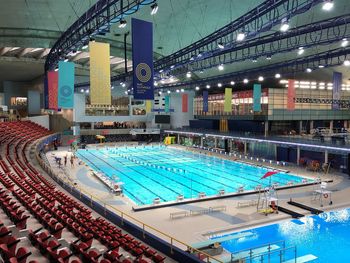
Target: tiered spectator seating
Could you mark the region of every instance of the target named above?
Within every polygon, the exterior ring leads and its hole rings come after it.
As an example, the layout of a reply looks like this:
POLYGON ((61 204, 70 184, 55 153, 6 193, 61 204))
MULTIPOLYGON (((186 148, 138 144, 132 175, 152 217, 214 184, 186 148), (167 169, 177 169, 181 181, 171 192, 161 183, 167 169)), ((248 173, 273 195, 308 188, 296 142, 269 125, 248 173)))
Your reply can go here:
MULTIPOLYGON (((0 189, 0 206, 18 229, 28 229, 28 238, 33 246, 39 250, 42 255, 52 262, 74 263, 85 262, 98 262, 102 263, 115 262, 129 263, 136 262, 144 263, 151 262, 164 262, 165 258, 157 252, 107 221, 101 217, 95 218, 90 210, 57 188, 36 170, 29 162, 26 155, 27 149, 31 143, 40 138, 51 133, 37 124, 27 121, 22 122, 10 122, 0 123, 0 146, 0 183, 5 187, 0 189), (32 229, 27 223, 28 219, 37 221, 42 227, 36 230, 32 229), (69 244, 64 238, 67 233, 73 234, 77 239, 70 242, 69 246, 61 244, 69 244), (95 245, 102 246, 104 250, 96 250, 95 245)), ((29 250, 18 245, 19 241, 0 223, 0 255, 7 262, 17 262, 26 263, 31 254, 29 250)), ((28 263, 35 263, 35 260, 28 263)))

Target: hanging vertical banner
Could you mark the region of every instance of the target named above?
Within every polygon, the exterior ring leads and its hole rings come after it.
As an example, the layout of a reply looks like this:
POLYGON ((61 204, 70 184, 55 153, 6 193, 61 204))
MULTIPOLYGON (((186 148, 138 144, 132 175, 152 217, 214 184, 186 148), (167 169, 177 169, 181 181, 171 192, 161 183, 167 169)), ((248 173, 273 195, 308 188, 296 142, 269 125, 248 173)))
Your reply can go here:
POLYGON ((166 113, 168 113, 170 110, 170 96, 166 95, 164 98, 165 100, 165 104, 164 108, 166 113))
POLYGON ((152 23, 138 19, 132 18, 132 48, 133 70, 133 91, 134 99, 153 100, 154 98, 154 91, 153 68, 153 32, 152 23))
POLYGON ((56 71, 50 71, 47 73, 48 85, 48 109, 57 110, 58 108, 58 72, 56 71))
POLYGON ((208 91, 203 91, 203 112, 208 112, 208 91))
MULTIPOLYGON (((342 73, 338 72, 333 72, 333 91, 332 89, 333 96, 333 100, 335 100, 339 101, 340 99, 340 95, 342 83, 342 73)), ((339 102, 337 102, 332 104, 332 109, 334 110, 338 110, 340 109, 339 102)))
POLYGON ((152 100, 148 100, 144 101, 146 102, 146 113, 150 113, 152 109, 152 100))
POLYGON ((182 94, 182 111, 183 113, 187 113, 188 111, 188 94, 186 93, 184 94, 182 94))
POLYGON ((72 109, 74 104, 74 63, 70 62, 66 62, 60 61, 59 64, 58 86, 58 107, 64 109, 72 109))
POLYGON ((111 84, 110 77, 111 79, 110 66, 110 47, 109 43, 92 42, 92 40, 89 44, 90 60, 90 98, 91 104, 100 104, 111 105, 111 84))
POLYGON ((44 79, 44 109, 48 109, 48 78, 47 74, 45 74, 44 79))
POLYGON ((254 84, 253 89, 253 111, 256 112, 260 112, 261 110, 261 84, 254 84))
POLYGON ((232 112, 232 88, 225 88, 225 93, 224 108, 224 112, 232 112))
POLYGON ((289 79, 288 82, 287 103, 287 110, 294 110, 295 108, 295 80, 293 80, 289 79))

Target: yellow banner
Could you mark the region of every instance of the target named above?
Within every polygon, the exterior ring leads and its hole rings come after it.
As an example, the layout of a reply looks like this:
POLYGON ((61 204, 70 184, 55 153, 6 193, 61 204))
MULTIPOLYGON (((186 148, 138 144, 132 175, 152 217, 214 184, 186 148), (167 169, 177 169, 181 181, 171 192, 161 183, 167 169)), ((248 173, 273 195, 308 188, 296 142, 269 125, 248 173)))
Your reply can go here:
POLYGON ((146 113, 150 113, 152 108, 152 100, 146 100, 146 113))
POLYGON ((225 95, 224 108, 224 112, 232 112, 232 88, 225 88, 225 95))
POLYGON ((107 43, 91 42, 89 43, 90 59, 90 98, 91 104, 104 104, 111 105, 111 94, 110 71, 110 45, 107 43))

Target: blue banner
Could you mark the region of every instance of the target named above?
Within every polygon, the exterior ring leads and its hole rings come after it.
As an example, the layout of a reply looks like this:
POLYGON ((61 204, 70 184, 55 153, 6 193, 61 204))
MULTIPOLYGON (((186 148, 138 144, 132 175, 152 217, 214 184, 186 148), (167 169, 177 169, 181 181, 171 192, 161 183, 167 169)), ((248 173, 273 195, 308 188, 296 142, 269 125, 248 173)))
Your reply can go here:
MULTIPOLYGON (((340 95, 342 83, 342 73, 338 72, 333 72, 333 100, 340 100, 340 95)), ((332 105, 332 109, 335 110, 339 110, 340 108, 339 103, 333 103, 332 105)))
POLYGON ((44 80, 44 109, 48 109, 49 106, 48 103, 49 105, 48 100, 49 96, 48 95, 48 79, 46 74, 45 73, 44 80))
POLYGON ((59 64, 58 88, 58 107, 64 109, 71 109, 73 108, 74 94, 74 63, 70 62, 66 62, 60 61, 59 64))
POLYGON ((153 68, 153 32, 152 23, 138 19, 132 18, 132 48, 133 70, 133 91, 134 99, 149 100, 154 100, 154 91, 153 68))
POLYGON ((260 112, 261 110, 261 84, 254 84, 253 89, 253 111, 256 112, 260 112))
POLYGON ((165 112, 169 112, 170 108, 170 96, 166 95, 165 98, 165 108, 164 106, 165 112))
POLYGON ((203 91, 203 112, 208 112, 208 91, 203 91))

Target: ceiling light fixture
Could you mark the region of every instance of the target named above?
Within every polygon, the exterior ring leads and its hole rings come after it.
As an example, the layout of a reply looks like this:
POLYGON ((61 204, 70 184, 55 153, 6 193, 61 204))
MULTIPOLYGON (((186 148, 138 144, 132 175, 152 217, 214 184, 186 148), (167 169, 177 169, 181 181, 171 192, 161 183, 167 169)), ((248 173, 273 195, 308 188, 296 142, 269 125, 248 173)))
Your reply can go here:
POLYGON ((230 84, 233 85, 236 83, 233 81, 231 81, 230 84))
POLYGON ((127 21, 123 19, 121 19, 120 22, 119 26, 117 27, 121 28, 125 28, 127 24, 127 21))
POLYGON ((224 44, 221 42, 220 42, 217 44, 220 49, 224 49, 224 44))
POLYGON ((196 90, 198 91, 200 88, 199 86, 196 86, 195 89, 196 90))
POLYGON ((302 55, 304 52, 305 51, 303 47, 299 47, 298 51, 298 55, 302 55))
POLYGON ((151 8, 151 13, 149 14, 154 15, 158 12, 159 7, 157 3, 155 3, 150 6, 151 8))
POLYGON ((330 11, 334 6, 334 4, 333 0, 325 0, 322 6, 322 10, 326 11, 330 11))
POLYGON ((343 47, 346 47, 348 45, 349 41, 345 38, 344 38, 341 43, 342 48, 343 47))
POLYGON ((243 81, 243 83, 247 84, 249 81, 246 77, 243 81))
POLYGON ((258 79, 260 82, 264 80, 264 77, 263 76, 259 76, 258 79))
POLYGON ((311 73, 312 71, 312 69, 311 68, 307 68, 306 71, 306 72, 311 73))
POLYGON ((343 62, 344 66, 350 66, 350 61, 348 60, 346 60, 343 62))
POLYGON ((210 89, 210 85, 209 84, 205 86, 207 87, 205 88, 210 89))
POLYGON ((241 32, 237 34, 237 36, 236 40, 239 41, 243 41, 245 38, 245 33, 241 32))
POLYGON ((282 23, 280 29, 281 32, 285 32, 288 31, 289 27, 290 27, 289 22, 287 18, 283 18, 285 19, 282 19, 282 23))
POLYGON ((217 85, 218 87, 222 87, 222 83, 218 83, 217 85))
POLYGON ((222 64, 221 63, 218 67, 219 72, 220 71, 223 71, 224 69, 224 65, 222 64))
POLYGON ((192 75, 190 71, 186 73, 186 77, 189 78, 191 78, 192 75))
POLYGON ((281 78, 281 76, 278 72, 276 75, 275 73, 275 78, 278 78, 276 79, 281 78))

